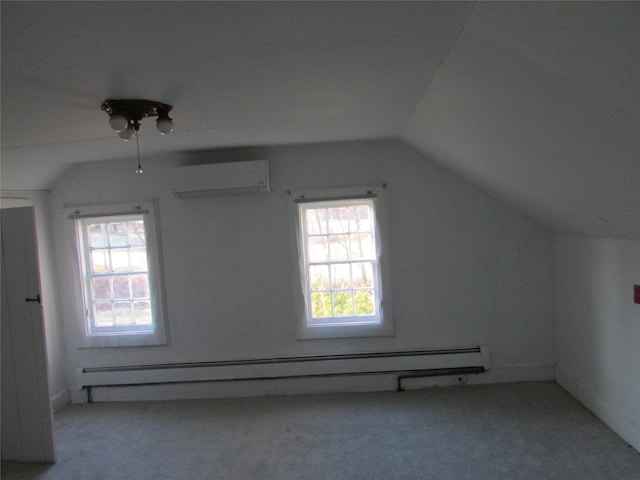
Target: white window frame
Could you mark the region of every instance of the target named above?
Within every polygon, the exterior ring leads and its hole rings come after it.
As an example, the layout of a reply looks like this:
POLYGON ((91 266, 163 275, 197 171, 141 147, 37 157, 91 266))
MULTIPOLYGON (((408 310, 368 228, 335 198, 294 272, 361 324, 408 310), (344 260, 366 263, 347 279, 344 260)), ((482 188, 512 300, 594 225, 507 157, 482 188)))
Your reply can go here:
POLYGON ((160 243, 155 201, 149 201, 130 204, 98 205, 67 208, 68 217, 72 222, 74 231, 80 284, 79 289, 81 293, 79 316, 82 320, 82 347, 113 347, 159 345, 167 344, 164 297, 164 285, 160 259, 160 243), (148 326, 96 327, 93 317, 93 302, 89 278, 93 275, 90 271, 90 260, 86 227, 93 219, 102 222, 125 221, 139 218, 145 224, 145 248, 147 256, 148 269, 147 273, 149 283, 152 324, 148 326))
MULTIPOLYGON (((290 193, 290 212, 292 232, 292 240, 297 247, 295 251, 294 272, 294 307, 298 321, 298 339, 304 339, 382 336, 390 336, 395 333, 391 315, 391 296, 386 214, 385 198, 385 188, 375 187, 339 188, 331 189, 299 191, 290 193), (371 204, 373 215, 372 221, 375 240, 375 255, 369 260, 373 263, 375 310, 372 316, 337 316, 314 319, 311 314, 311 290, 308 269, 313 263, 308 260, 307 243, 307 235, 303 213, 306 208, 331 205, 341 201, 350 204, 359 200, 371 204)), ((359 261, 354 259, 344 263, 359 261)), ((323 264, 331 262, 319 262, 323 264)))

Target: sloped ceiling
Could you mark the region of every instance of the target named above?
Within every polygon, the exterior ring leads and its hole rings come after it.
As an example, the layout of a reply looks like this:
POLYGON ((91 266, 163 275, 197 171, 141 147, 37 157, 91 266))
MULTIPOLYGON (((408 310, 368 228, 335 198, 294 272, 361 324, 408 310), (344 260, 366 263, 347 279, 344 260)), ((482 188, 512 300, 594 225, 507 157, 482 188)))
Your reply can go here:
POLYGON ((477 4, 450 52, 436 74, 402 136, 421 150, 484 188, 517 205, 544 223, 562 231, 640 239, 640 4, 595 2, 575 3, 571 2, 506 4, 492 3, 477 4))
POLYGON ((81 162, 134 157, 135 145, 117 140, 99 106, 105 98, 149 98, 174 105, 175 133, 160 137, 150 119, 143 123, 139 143, 149 169, 154 155, 229 147, 397 137, 486 191, 554 229, 609 237, 640 238, 640 48, 640 9, 638 3, 284 2, 2 2, 1 7, 2 190, 49 189, 66 168, 81 162))

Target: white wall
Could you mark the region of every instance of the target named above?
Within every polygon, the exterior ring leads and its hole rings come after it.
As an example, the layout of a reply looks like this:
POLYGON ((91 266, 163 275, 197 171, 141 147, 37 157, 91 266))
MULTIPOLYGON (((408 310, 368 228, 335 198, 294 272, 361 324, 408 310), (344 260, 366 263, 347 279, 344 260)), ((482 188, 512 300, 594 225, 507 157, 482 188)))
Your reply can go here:
MULTIPOLYGON (((491 346, 493 370, 483 378, 498 380, 552 379, 554 363, 552 305, 552 237, 551 232, 498 203, 399 142, 379 141, 268 148, 246 153, 250 159, 270 159, 273 192, 269 194, 218 197, 179 201, 170 194, 170 169, 184 159, 176 157, 143 159, 144 175, 134 175, 135 161, 82 164, 60 180, 53 189, 54 223, 71 376, 80 367, 121 364, 211 361, 229 359, 354 352, 484 344, 491 346), (288 221, 288 190, 387 183, 393 308, 396 333, 395 337, 297 341, 295 320, 292 316, 292 260, 288 221), (74 265, 73 237, 63 208, 76 204, 108 203, 149 198, 158 198, 170 345, 161 347, 78 349, 82 318, 73 306, 78 302, 78 280, 74 265)), ((225 154, 214 153, 197 157, 213 159, 225 154)))
POLYGON ((557 370, 557 381, 568 390, 635 448, 640 451, 640 305, 633 304, 633 284, 640 284, 640 242, 607 239, 585 238, 558 235, 555 242, 555 307, 557 370))
POLYGON ((49 390, 52 398, 52 405, 55 411, 68 404, 70 399, 63 325, 58 299, 58 282, 56 261, 51 223, 50 194, 46 192, 3 192, 2 208, 33 207, 34 209, 41 288, 42 307, 45 326, 45 332, 48 367, 49 390))

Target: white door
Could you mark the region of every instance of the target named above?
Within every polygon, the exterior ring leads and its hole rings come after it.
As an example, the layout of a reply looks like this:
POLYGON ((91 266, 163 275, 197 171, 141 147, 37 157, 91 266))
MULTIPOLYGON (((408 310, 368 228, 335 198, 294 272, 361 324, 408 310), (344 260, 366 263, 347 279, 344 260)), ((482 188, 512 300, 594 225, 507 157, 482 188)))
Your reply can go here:
POLYGON ((52 414, 48 384, 46 349, 42 310, 40 302, 40 290, 33 207, 0 209, 1 255, 1 381, 1 460, 33 462, 54 462, 52 414))

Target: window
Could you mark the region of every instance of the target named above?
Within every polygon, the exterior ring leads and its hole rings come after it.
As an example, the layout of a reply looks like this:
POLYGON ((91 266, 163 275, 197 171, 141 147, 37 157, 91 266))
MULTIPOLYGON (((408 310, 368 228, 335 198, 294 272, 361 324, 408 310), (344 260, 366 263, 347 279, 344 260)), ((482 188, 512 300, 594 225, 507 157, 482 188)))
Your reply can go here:
POLYGON ((114 346, 158 344, 165 343, 163 312, 157 242, 153 204, 149 203, 128 209, 95 207, 77 210, 69 217, 75 219, 84 306, 85 331, 89 346, 114 346))
MULTIPOLYGON (((383 291, 389 290, 383 286, 389 281, 385 276, 384 239, 380 226, 380 195, 370 189, 353 191, 308 193, 295 195, 297 233, 304 316, 304 326, 300 335, 304 338, 374 335, 386 335, 392 333, 391 322, 383 316, 383 291)), ((385 296, 387 306, 389 299, 385 296)))

